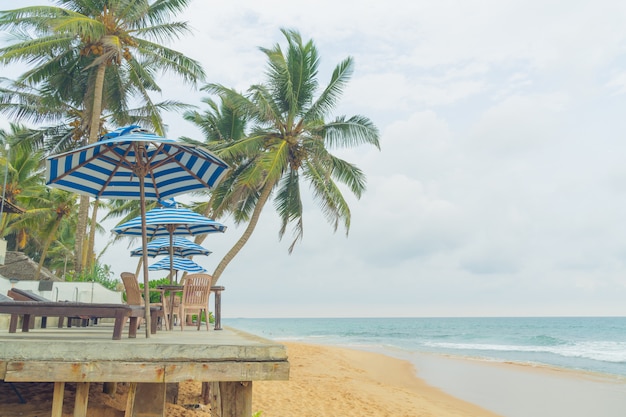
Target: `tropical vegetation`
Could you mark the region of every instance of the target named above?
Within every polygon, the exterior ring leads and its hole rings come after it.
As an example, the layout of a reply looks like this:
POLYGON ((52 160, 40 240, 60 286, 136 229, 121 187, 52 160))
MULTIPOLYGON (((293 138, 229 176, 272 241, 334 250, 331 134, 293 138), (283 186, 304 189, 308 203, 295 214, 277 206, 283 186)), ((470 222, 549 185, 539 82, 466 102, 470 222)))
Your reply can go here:
MULTIPOLYGON (((161 109, 183 106, 176 102, 154 103, 149 93, 161 91, 156 78, 161 71, 169 71, 193 84, 205 78, 200 63, 162 44, 190 32, 185 22, 171 22, 170 18, 186 8, 190 0, 56 0, 60 7, 37 6, 5 11, 0 16, 0 28, 19 34, 15 42, 0 49, 0 63, 29 62, 30 69, 7 88, 8 96, 0 102, 8 104, 8 110, 31 117, 36 121, 50 119, 63 121, 61 131, 70 132, 76 144, 94 143, 106 129, 102 111, 108 112, 110 122, 122 125, 132 121, 140 121, 160 134, 164 134, 161 109), (42 112, 30 108, 33 91, 41 93, 42 112), (130 108, 134 99, 143 104, 138 108, 130 108), (61 109, 61 114, 50 109, 61 109)), ((75 240, 75 266, 79 271, 90 257, 89 248, 83 253, 89 206, 89 198, 82 196, 75 240)), ((95 231, 92 226, 92 243, 95 231)))
MULTIPOLYGON (((296 30, 281 30, 287 45, 260 49, 267 59, 265 80, 241 92, 215 82, 201 87, 208 95, 198 107, 173 101, 155 102, 151 95, 161 91, 155 75, 166 69, 194 85, 205 81, 200 63, 162 45, 188 32, 187 23, 171 21, 191 0, 57 0, 59 7, 39 6, 0 12, 0 29, 21 34, 10 44, 0 47, 0 66, 29 61, 30 69, 15 80, 0 79, 0 112, 12 121, 9 129, 0 131, 0 185, 6 200, 26 209, 24 215, 4 214, 0 222, 0 236, 8 240, 10 250, 23 251, 43 265, 70 280, 94 279, 109 284, 110 267, 100 264, 91 246, 99 227, 95 221, 98 206, 71 193, 45 187, 42 162, 47 156, 94 142, 104 131, 135 122, 164 136, 163 110, 183 110, 185 119, 200 129, 204 136, 200 143, 227 161, 232 168, 227 178, 213 191, 196 195, 195 210, 216 219, 228 216, 243 227, 242 235, 212 273, 217 280, 251 236, 267 203, 272 202, 281 221, 279 236, 291 233, 290 254, 303 236, 304 186, 312 191, 313 200, 335 231, 342 227, 347 235, 351 224, 351 212, 343 192, 348 191, 359 198, 366 189, 366 176, 359 168, 333 154, 333 150, 364 145, 379 147, 379 132, 371 120, 363 116, 340 116, 332 115, 354 70, 354 60, 348 56, 335 67, 326 86, 319 82, 319 53, 313 41, 303 39, 296 30), (89 209, 93 220, 87 228, 89 209)), ((99 204, 109 218, 120 217, 124 221, 138 214, 138 204, 130 201, 113 201, 99 204)))
POLYGON ((231 213, 237 222, 246 224, 243 234, 218 265, 213 274, 215 282, 219 279, 223 271, 250 238, 258 222, 262 210, 273 195, 274 205, 281 220, 279 237, 283 237, 288 228, 292 228, 293 240, 289 248, 290 253, 303 235, 303 204, 301 190, 302 182, 307 183, 319 208, 336 231, 341 224, 348 233, 350 226, 351 212, 339 185, 343 185, 358 198, 366 190, 365 174, 356 166, 332 154, 329 150, 366 144, 379 147, 379 133, 370 119, 359 115, 330 117, 353 71, 354 61, 349 56, 335 67, 329 83, 318 93, 319 54, 312 40, 304 41, 298 31, 282 29, 287 45, 285 52, 279 43, 272 48, 260 50, 267 56, 266 82, 251 86, 245 94, 218 84, 209 84, 202 89, 221 97, 222 108, 209 101, 210 110, 203 116, 198 113, 187 113, 187 119, 201 127, 207 136, 207 146, 214 150, 234 167, 231 175, 217 188, 212 203, 213 213, 220 217, 223 213, 231 213))

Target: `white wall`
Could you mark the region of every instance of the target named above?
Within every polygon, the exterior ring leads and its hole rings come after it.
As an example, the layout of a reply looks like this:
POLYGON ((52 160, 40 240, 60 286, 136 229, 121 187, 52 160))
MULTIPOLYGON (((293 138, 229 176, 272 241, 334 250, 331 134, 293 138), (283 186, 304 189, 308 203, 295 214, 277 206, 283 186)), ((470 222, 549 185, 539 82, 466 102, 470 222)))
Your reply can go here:
MULTIPOLYGON (((30 281, 23 280, 16 283, 15 287, 23 290, 27 290, 53 301, 71 301, 101 303, 123 303, 122 292, 109 290, 98 283, 84 282, 53 282, 52 290, 48 291, 39 291, 39 281, 34 280, 30 281)), ((0 277, 0 293, 4 295, 12 288, 10 281, 4 277, 0 277)))
MULTIPOLYGON (((80 282, 53 282, 51 291, 39 291, 39 285, 40 281, 29 281, 23 280, 16 283, 13 287, 30 291, 36 294, 54 301, 73 301, 95 303, 124 303, 121 291, 113 291, 103 287, 100 283, 80 282)), ((11 282, 6 278, 0 276, 0 294, 5 295, 12 287, 11 282)), ((0 328, 8 328, 10 315, 0 314, 0 328)))

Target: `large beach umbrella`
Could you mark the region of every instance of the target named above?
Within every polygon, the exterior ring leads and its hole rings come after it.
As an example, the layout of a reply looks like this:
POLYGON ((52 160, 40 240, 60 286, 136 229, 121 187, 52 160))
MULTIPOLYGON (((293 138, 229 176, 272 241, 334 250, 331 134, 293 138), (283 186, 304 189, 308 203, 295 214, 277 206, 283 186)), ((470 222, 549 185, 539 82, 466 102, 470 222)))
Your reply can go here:
POLYGON ((192 260, 191 259, 175 256, 171 258, 168 256, 155 263, 149 266, 148 270, 166 270, 170 268, 170 264, 173 264, 174 271, 183 271, 193 273, 201 273, 206 272, 206 269, 192 260))
MULTIPOLYGON (((211 219, 185 208, 178 208, 163 207, 150 210, 145 215, 145 220, 146 234, 148 238, 169 237, 169 251, 170 259, 173 260, 174 252, 174 236, 187 235, 193 236, 198 235, 220 232, 224 232, 227 227, 211 219)), ((111 232, 121 235, 139 236, 142 235, 142 218, 139 216, 113 228, 111 232)), ((174 269, 172 264, 170 276, 171 281, 174 269)))
MULTIPOLYGON (((125 199, 140 199, 142 223, 142 247, 147 247, 147 233, 145 221, 145 200, 157 200, 164 199, 196 190, 213 188, 225 177, 228 167, 226 163, 202 147, 181 143, 175 140, 162 137, 133 125, 118 129, 103 136, 98 142, 67 152, 49 157, 46 161, 46 181, 48 185, 96 198, 125 199)), ((143 271, 146 311, 146 337, 150 337, 149 281, 146 250, 143 255, 143 271)))
MULTIPOLYGON (((147 253, 149 257, 154 257, 162 255, 169 255, 171 251, 175 257, 186 257, 198 255, 203 255, 208 256, 211 252, 207 249, 187 239, 179 237, 174 237, 171 247, 169 238, 159 238, 148 242, 147 249, 147 253)), ((143 247, 139 247, 131 250, 131 256, 143 256, 143 247)))

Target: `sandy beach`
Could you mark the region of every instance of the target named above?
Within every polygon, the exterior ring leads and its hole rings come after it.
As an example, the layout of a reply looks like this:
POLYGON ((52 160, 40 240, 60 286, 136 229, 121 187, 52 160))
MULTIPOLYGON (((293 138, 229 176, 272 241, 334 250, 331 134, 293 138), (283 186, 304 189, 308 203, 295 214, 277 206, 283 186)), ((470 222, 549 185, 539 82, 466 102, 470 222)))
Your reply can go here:
MULTIPOLYGON (((426 384, 415 376, 415 369, 408 362, 378 354, 334 347, 286 343, 291 367, 290 381, 254 382, 252 412, 260 412, 263 417, 377 416, 402 417, 493 417, 497 415, 470 403, 456 398, 426 384)), ((52 395, 52 384, 42 383, 18 383, 16 387, 27 402, 21 405, 9 384, 0 384, 0 417, 40 417, 50 414, 52 395)), ((103 393, 99 384, 93 384, 90 390, 88 416, 93 417, 121 417, 124 413, 127 386, 119 383, 117 395, 113 398, 103 393)), ((201 383, 186 382, 180 384, 179 405, 167 404, 167 416, 177 417, 210 416, 210 409, 200 404, 201 383)), ((72 417, 74 390, 73 384, 67 384, 63 416, 72 417)))

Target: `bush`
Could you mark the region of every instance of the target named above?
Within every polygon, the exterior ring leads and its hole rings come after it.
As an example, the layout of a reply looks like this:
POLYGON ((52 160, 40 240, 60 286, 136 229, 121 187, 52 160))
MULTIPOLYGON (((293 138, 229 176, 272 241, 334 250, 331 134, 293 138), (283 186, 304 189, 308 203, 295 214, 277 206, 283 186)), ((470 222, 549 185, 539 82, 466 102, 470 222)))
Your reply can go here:
POLYGON ((95 282, 99 283, 106 288, 113 290, 116 290, 120 281, 112 278, 113 274, 110 265, 104 265, 97 263, 88 270, 82 271, 80 275, 75 275, 75 272, 68 273, 66 277, 66 281, 71 282, 95 282))

